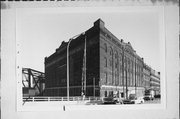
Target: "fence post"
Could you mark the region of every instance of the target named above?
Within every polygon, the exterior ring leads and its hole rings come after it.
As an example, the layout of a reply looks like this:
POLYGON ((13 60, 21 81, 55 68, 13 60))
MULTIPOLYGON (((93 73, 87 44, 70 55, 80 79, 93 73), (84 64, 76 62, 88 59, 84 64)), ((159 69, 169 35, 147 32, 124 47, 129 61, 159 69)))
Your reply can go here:
POLYGON ((34 97, 32 97, 32 101, 34 102, 34 97))
POLYGON ((63 102, 63 98, 62 96, 62 100, 63 102))
POLYGON ((48 101, 50 101, 50 97, 48 97, 48 101))

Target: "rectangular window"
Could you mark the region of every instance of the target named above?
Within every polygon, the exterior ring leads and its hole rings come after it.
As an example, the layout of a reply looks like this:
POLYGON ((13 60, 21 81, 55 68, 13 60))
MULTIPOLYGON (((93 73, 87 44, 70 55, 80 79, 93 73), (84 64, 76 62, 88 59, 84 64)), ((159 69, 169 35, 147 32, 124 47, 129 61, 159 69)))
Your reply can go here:
POLYGON ((109 63, 109 65, 112 66, 112 60, 110 58, 109 63))
POLYGON ((104 57, 104 67, 107 67, 107 59, 108 58, 104 57))
POLYGON ((115 68, 118 68, 118 63, 116 61, 115 66, 115 68))
POLYGON ((129 87, 131 85, 130 82, 131 82, 130 73, 129 71, 128 75, 129 87))
POLYGON ((112 74, 111 73, 107 76, 109 77, 108 80, 108 84, 111 85, 112 79, 112 74))
POLYGON ((132 81, 131 74, 131 70, 129 74, 131 75, 129 76, 130 82, 130 87, 132 85, 132 81))
POLYGON ((139 88, 139 73, 137 76, 137 85, 139 88))
POLYGON ((116 75, 116 85, 119 85, 119 78, 117 72, 116 75))
POLYGON ((122 77, 120 76, 122 76, 121 71, 121 67, 119 70, 119 85, 121 85, 121 81, 122 77))
POLYGON ((105 84, 109 83, 107 81, 107 73, 105 71, 104 78, 105 80, 105 84))

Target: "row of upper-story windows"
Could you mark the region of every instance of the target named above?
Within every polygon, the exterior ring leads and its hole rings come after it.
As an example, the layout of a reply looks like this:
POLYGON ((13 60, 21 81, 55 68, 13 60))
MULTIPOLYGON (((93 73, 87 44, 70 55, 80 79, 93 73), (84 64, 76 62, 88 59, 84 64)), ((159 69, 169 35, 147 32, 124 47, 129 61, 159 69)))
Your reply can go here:
MULTIPOLYGON (((128 70, 132 72, 134 72, 134 71, 142 73, 143 71, 143 67, 139 66, 141 65, 136 64, 136 67, 135 65, 132 60, 130 63, 129 61, 129 65, 127 62, 124 62, 124 67, 128 70)), ((108 66, 112 67, 113 65, 113 59, 111 58, 107 59, 109 58, 104 57, 104 67, 108 67, 108 66)), ((116 68, 118 68, 118 66, 122 66, 123 62, 122 64, 122 60, 121 58, 118 62, 118 60, 114 60, 115 69, 116 68)))
POLYGON ((115 50, 113 54, 113 48, 110 46, 109 48, 108 46, 105 42, 103 48, 108 55, 109 53, 109 58, 106 58, 105 56, 104 60, 105 58, 104 63, 105 61, 104 66, 106 67, 110 66, 110 68, 113 68, 113 66, 117 69, 118 69, 118 65, 122 66, 123 64, 125 68, 126 69, 131 71, 129 72, 137 72, 142 73, 143 69, 142 67, 143 67, 141 63, 137 58, 137 60, 133 58, 135 57, 131 56, 125 56, 123 57, 124 56, 120 53, 118 56, 118 52, 115 50), (124 58, 124 63, 123 61, 122 57, 123 58, 124 58), (114 54, 115 58, 113 56, 114 54))
MULTIPOLYGON (((108 55, 113 56, 113 48, 111 47, 107 47, 107 44, 105 42, 103 48, 107 54, 108 51, 109 53, 110 54, 108 55)), ((116 50, 115 53, 115 58, 118 58, 118 55, 116 50)))
MULTIPOLYGON (((135 74, 134 75, 136 75, 137 86, 139 83, 139 85, 143 82, 139 81, 143 76, 143 70, 142 61, 141 61, 138 59, 134 59, 134 57, 128 54, 126 54, 125 53, 124 58, 122 54, 117 52, 117 51, 116 49, 113 53, 113 49, 110 45, 109 47, 106 43, 104 43, 103 48, 106 51, 104 52, 108 55, 108 59, 106 55, 104 58, 104 67, 106 67, 110 66, 111 67, 109 68, 113 68, 113 64, 114 64, 115 69, 118 69, 119 67, 119 73, 117 73, 115 70, 114 74, 115 72, 115 77, 117 77, 116 75, 120 74, 119 75, 121 78, 122 76, 123 71, 122 68, 124 65, 124 71, 126 70, 128 73, 128 77, 131 79, 133 76, 134 78, 133 74, 135 72, 137 73, 135 74)), ((105 74, 106 80, 107 81, 106 77, 107 78, 108 78, 107 74, 105 74)), ((121 79, 120 81, 120 85, 122 83, 121 79)), ((113 78, 114 77, 110 76, 112 79, 113 81, 113 78)), ((112 73, 113 71, 113 69, 112 69, 112 73)), ((133 80, 132 83, 133 85, 133 80)), ((125 74, 124 75, 125 77, 125 74)))
MULTIPOLYGON (((110 73, 105 72, 103 77, 104 81, 103 79, 103 84, 108 85, 108 84, 112 85, 116 84, 117 85, 123 85, 123 83, 125 86, 126 82, 126 76, 124 76, 124 78, 120 75, 118 75, 118 72, 115 72, 115 76, 114 79, 111 72, 108 72, 110 73), (123 81, 123 79, 124 80, 124 84, 123 81)), ((127 85, 130 86, 136 86, 134 85, 139 86, 143 86, 144 84, 144 83, 143 79, 137 76, 137 78, 133 78, 129 76, 127 76, 127 85)), ((150 86, 150 83, 149 84, 150 86)))
MULTIPOLYGON (((107 54, 108 51, 111 57, 112 55, 113 57, 113 48, 110 46, 108 47, 107 43, 104 43, 103 48, 107 54)), ((114 54, 115 52, 115 58, 118 58, 118 53, 115 49, 114 54)), ((141 62, 138 58, 136 61, 138 64, 141 64, 142 60, 141 62)), ((127 54, 128 54, 128 53, 127 52, 127 54)), ((126 59, 126 58, 125 57, 125 59, 126 59)))
MULTIPOLYGON (((113 59, 111 58, 109 58, 109 61, 105 56, 104 59, 104 67, 108 67, 108 64, 111 68, 113 65, 113 59)), ((121 61, 122 61, 121 59, 118 63, 118 60, 116 60, 114 61, 115 65, 115 69, 116 67, 117 69, 119 64, 121 67, 122 63, 121 61)))
MULTIPOLYGON (((142 79, 143 81, 142 77, 143 78, 141 74, 140 73, 136 73, 136 74, 131 72, 128 70, 124 70, 124 72, 123 74, 123 70, 121 66, 119 70, 120 71, 115 71, 114 73, 115 77, 113 77, 112 72, 110 72, 104 71, 106 72, 105 75, 106 79, 105 77, 105 81, 107 81, 107 72, 109 74, 108 78, 110 81, 110 82, 114 80, 115 78, 116 80, 118 76, 121 80, 122 78, 123 80, 123 76, 124 78, 127 77, 128 79, 129 85, 135 85, 134 79, 135 80, 137 81, 136 85, 139 86, 143 85, 142 84, 142 79), (124 74, 124 76, 122 75, 124 74)), ((120 80, 120 86, 122 83, 122 81, 120 80)))

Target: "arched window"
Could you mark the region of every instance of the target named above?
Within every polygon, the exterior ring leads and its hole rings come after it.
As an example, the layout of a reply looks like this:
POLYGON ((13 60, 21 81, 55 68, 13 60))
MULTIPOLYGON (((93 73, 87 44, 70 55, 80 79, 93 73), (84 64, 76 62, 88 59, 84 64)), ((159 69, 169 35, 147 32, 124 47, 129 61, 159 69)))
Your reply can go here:
POLYGON ((110 56, 114 55, 113 54, 113 50, 111 46, 109 49, 110 56))

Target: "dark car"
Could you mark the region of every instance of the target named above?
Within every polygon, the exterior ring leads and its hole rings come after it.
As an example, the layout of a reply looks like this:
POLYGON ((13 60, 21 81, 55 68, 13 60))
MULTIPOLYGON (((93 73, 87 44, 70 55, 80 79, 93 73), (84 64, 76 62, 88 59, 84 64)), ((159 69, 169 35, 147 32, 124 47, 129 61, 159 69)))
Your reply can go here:
POLYGON ((161 95, 159 94, 157 95, 155 95, 154 98, 161 98, 161 95))
POLYGON ((111 97, 104 97, 102 100, 103 103, 106 104, 115 104, 119 102, 117 98, 111 97))
POLYGON ((135 104, 135 102, 129 99, 125 99, 124 101, 123 99, 123 104, 135 104))
POLYGON ((145 95, 143 99, 146 101, 151 100, 153 100, 153 97, 150 95, 145 95))

